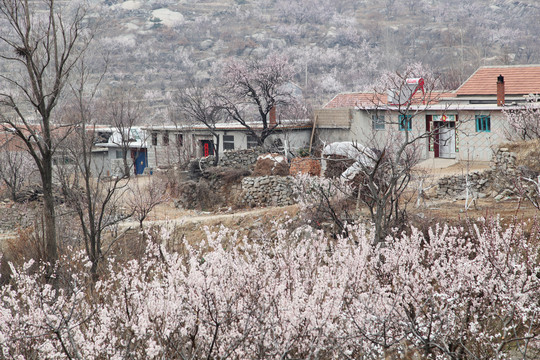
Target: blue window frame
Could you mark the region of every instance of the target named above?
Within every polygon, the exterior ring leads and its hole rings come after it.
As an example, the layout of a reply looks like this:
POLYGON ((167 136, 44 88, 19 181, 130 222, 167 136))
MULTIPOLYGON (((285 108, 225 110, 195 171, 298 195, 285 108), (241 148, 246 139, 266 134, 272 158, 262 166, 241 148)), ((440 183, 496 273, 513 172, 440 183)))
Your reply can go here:
POLYGON ((477 115, 475 116, 476 126, 476 132, 490 132, 491 130, 491 125, 490 116, 488 115, 477 115))
POLYGON ((408 131, 412 130, 412 115, 399 115, 399 130, 402 131, 408 131))
POLYGON ((385 128, 385 116, 383 115, 372 115, 372 128, 375 130, 384 130, 385 128))

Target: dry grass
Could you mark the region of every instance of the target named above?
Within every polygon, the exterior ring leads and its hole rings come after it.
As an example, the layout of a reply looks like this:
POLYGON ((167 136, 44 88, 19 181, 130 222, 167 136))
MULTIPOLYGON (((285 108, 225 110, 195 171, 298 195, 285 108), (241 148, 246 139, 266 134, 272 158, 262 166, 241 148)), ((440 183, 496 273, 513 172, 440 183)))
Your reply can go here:
POLYGON ((265 238, 274 229, 273 222, 278 222, 282 223, 288 219, 293 218, 297 215, 298 209, 297 205, 282 207, 277 207, 259 208, 241 212, 226 214, 209 214, 201 216, 194 216, 174 225, 174 232, 171 241, 167 244, 171 250, 179 251, 181 247, 181 242, 185 240, 192 245, 198 244, 201 240, 206 238, 206 229, 213 231, 217 231, 221 226, 238 231, 239 237, 245 236, 249 238, 265 238))
POLYGON ((521 141, 515 142, 501 145, 501 147, 505 147, 516 154, 516 166, 524 166, 536 172, 540 172, 540 139, 533 139, 535 140, 521 141))

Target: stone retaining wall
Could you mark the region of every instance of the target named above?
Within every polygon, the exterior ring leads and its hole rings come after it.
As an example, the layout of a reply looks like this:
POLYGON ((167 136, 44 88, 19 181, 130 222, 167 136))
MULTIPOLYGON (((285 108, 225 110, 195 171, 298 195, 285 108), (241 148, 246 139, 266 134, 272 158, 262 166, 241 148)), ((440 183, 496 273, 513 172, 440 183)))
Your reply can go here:
POLYGON ((263 149, 259 147, 250 149, 240 150, 227 151, 223 153, 220 159, 219 164, 220 166, 229 167, 236 167, 240 166, 247 167, 252 167, 257 161, 258 155, 265 153, 263 149))
POLYGON ((437 197, 450 197, 460 199, 466 197, 467 181, 468 180, 470 192, 469 196, 480 198, 492 196, 499 200, 514 193, 516 180, 520 173, 516 168, 516 155, 505 148, 500 148, 492 158, 492 162, 490 168, 483 171, 475 171, 468 174, 468 178, 466 174, 462 175, 454 175, 441 178, 438 182, 437 197), (498 195, 505 194, 502 196, 498 195))
MULTIPOLYGON (((441 178, 438 182, 437 196, 440 197, 453 197, 452 198, 465 196, 465 192, 467 187, 467 179, 466 175, 454 175, 441 178)), ((483 172, 476 171, 469 173, 468 179, 470 188, 479 198, 486 197, 490 186, 490 178, 483 172)), ((490 169, 485 171, 490 172, 490 169)))
POLYGON ((295 203, 293 189, 293 184, 294 178, 290 176, 263 176, 259 177, 247 177, 242 180, 243 202, 249 206, 260 206, 264 205, 283 206, 291 205, 295 203))
MULTIPOLYGON (((219 166, 228 167, 252 167, 257 161, 259 155, 265 152, 262 148, 253 148, 249 149, 237 150, 226 151, 220 155, 219 162, 219 166)), ((212 166, 214 160, 214 156, 209 156, 204 158, 192 160, 198 163, 200 162, 201 166, 204 168, 212 166)))
MULTIPOLYGON (((262 148, 257 148, 226 151, 220 156, 218 165, 224 167, 243 167, 252 169, 257 161, 258 156, 264 152, 262 148)), ((200 172, 201 168, 206 169, 213 166, 215 156, 209 156, 207 157, 194 159, 189 162, 188 167, 190 174, 190 178, 195 179, 201 175, 200 172)))

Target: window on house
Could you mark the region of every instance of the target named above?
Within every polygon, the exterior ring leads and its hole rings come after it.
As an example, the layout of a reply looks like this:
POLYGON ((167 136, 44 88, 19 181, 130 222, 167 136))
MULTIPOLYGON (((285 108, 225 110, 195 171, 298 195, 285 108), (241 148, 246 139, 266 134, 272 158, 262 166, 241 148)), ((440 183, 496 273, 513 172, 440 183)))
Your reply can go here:
POLYGON ((385 128, 385 119, 384 115, 372 115, 372 126, 373 130, 384 130, 385 128))
POLYGON ((476 131, 479 132, 490 132, 491 130, 491 125, 490 116, 488 115, 477 115, 475 116, 476 124, 476 131))
POLYGON ((408 131, 412 130, 412 115, 399 115, 399 130, 402 131, 408 131))
POLYGON ((94 144, 102 143, 106 143, 108 142, 110 137, 111 137, 111 133, 109 132, 97 132, 96 136, 94 140, 94 144))
POLYGON ((168 146, 169 144, 169 133, 167 132, 166 131, 163 135, 163 146, 168 146))
POLYGON ((177 135, 176 133, 176 143, 178 147, 182 147, 184 145, 183 134, 178 133, 177 135))
POLYGON ((233 150, 234 148, 234 136, 232 135, 223 135, 223 149, 226 150, 233 150))
POLYGON ((258 144, 257 137, 250 135, 248 135, 247 138, 247 148, 253 148, 258 147, 258 144))
POLYGON ((154 131, 151 135, 151 142, 153 146, 157 146, 158 142, 158 134, 155 132, 154 131))
POLYGON ((131 129, 130 132, 130 142, 133 141, 140 141, 141 138, 138 130, 136 129, 131 129))
POLYGON ((116 150, 116 154, 115 152, 116 159, 122 159, 123 157, 123 152, 120 150, 116 150))

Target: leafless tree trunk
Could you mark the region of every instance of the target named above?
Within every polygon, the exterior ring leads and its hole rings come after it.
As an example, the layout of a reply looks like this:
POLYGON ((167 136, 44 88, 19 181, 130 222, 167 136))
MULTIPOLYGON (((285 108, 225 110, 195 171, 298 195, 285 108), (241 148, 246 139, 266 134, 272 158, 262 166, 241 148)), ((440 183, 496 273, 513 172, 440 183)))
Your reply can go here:
POLYGON ((91 37, 85 36, 83 21, 85 14, 84 9, 78 6, 73 10, 73 16, 64 18, 54 0, 39 2, 24 0, 0 0, 0 22, 2 29, 0 36, 0 43, 6 50, 0 54, 0 58, 12 66, 11 70, 8 74, 0 76, 0 89, 1 122, 23 141, 28 151, 36 163, 41 179, 43 190, 43 208, 47 261, 53 264, 58 258, 55 207, 53 193, 53 158, 59 142, 65 137, 69 130, 60 126, 55 120, 55 109, 62 94, 70 73, 89 43, 91 37))
POLYGON ((68 165, 57 166, 57 173, 62 187, 62 191, 69 206, 74 209, 79 219, 86 252, 92 264, 90 271, 96 280, 98 267, 104 256, 102 236, 106 229, 129 217, 132 213, 121 213, 119 199, 127 191, 127 177, 117 177, 112 180, 105 179, 107 174, 104 162, 100 164, 93 158, 92 151, 97 138, 97 133, 95 119, 96 107, 94 102, 99 80, 89 91, 85 91, 88 73, 86 68, 81 63, 78 86, 72 86, 75 103, 66 116, 74 121, 72 134, 63 144, 62 149, 71 161, 68 165))
POLYGON ((113 142, 118 145, 122 154, 124 171, 123 169, 123 175, 129 177, 133 170, 133 162, 128 160, 131 159, 131 144, 143 139, 136 139, 136 136, 134 127, 140 123, 142 114, 142 108, 140 103, 135 99, 133 91, 128 90, 126 91, 119 90, 113 92, 108 95, 108 100, 106 106, 106 116, 107 120, 117 131, 119 137, 113 137, 113 142))
POLYGON ((224 113, 214 100, 215 97, 213 92, 193 86, 192 88, 181 90, 177 97, 175 106, 181 116, 185 118, 190 123, 200 123, 207 127, 214 139, 213 145, 214 149, 214 166, 217 166, 219 162, 219 149, 220 139, 216 124, 224 119, 224 113))
POLYGON ((18 194, 22 188, 28 181, 35 169, 36 171, 33 159, 27 154, 29 153, 20 150, 4 149, 0 149, 0 180, 6 185, 9 190, 12 201, 17 201, 18 194))

